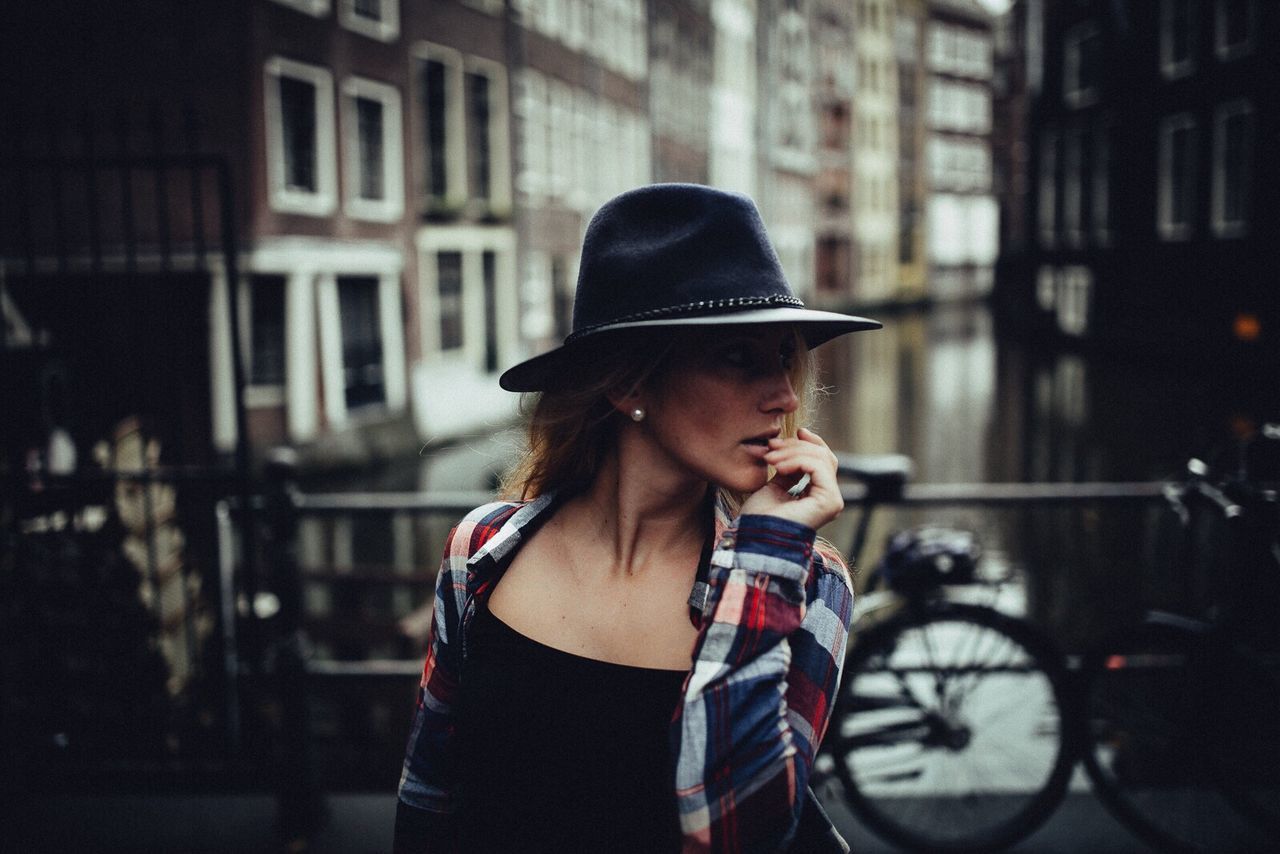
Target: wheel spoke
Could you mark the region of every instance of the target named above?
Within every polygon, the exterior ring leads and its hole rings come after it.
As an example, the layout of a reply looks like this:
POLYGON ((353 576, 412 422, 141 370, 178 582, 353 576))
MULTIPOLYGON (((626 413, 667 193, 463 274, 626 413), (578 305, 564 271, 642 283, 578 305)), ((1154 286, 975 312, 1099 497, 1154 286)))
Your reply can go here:
POLYGON ((1007 845, 1034 829, 1063 794, 1070 761, 1062 747, 1060 670, 1051 679, 1042 669, 1059 665, 1033 645, 1032 630, 980 606, 956 605, 913 613, 861 640, 862 652, 853 658, 845 678, 850 682, 849 701, 840 709, 837 771, 853 806, 872 829, 901 846, 928 850, 959 847, 987 848, 1007 845))

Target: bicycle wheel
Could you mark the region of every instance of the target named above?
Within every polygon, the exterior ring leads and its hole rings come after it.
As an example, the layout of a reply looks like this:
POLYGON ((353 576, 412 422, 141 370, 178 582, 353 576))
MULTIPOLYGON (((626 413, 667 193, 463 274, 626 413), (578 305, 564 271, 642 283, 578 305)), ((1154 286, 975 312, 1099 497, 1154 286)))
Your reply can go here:
MULTIPOLYGON (((1223 782, 1225 773, 1237 773, 1240 755, 1231 743, 1249 732, 1238 718, 1230 725, 1224 716, 1233 696, 1221 693, 1232 670, 1217 667, 1204 633, 1185 626, 1150 621, 1107 643, 1087 659, 1084 701, 1089 740, 1084 756, 1085 768, 1102 803, 1139 838, 1161 850, 1183 852, 1263 851, 1264 834, 1240 813, 1223 782)), ((1275 720, 1263 732, 1274 732, 1275 720)))
POLYGON ((1009 846, 1038 828, 1064 796, 1074 756, 1066 710, 1064 666, 1051 644, 1027 624, 986 607, 939 602, 915 604, 858 638, 849 658, 829 737, 836 770, 850 805, 872 830, 898 846, 929 851, 988 851, 1009 846))

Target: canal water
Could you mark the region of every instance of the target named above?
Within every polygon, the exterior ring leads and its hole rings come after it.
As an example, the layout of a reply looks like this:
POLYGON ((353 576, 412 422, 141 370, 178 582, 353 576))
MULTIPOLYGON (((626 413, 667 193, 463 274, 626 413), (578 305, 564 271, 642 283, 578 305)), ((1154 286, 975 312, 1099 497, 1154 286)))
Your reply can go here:
MULTIPOLYGON (((971 303, 889 315, 881 331, 846 336, 819 349, 820 378, 827 390, 813 425, 835 450, 862 453, 902 453, 912 458, 915 483, 968 483, 1074 481, 1146 481, 1177 476, 1189 458, 1229 447, 1234 431, 1268 413, 1276 377, 1239 376, 1230 369, 1188 359, 1178 361, 1040 351, 998 340, 988 308, 971 303)), ((1186 585, 1153 564, 1160 518, 1158 505, 1127 507, 1088 505, 994 509, 963 505, 878 512, 857 575, 862 584, 889 534, 908 526, 940 524, 976 531, 988 573, 1014 575, 1025 588, 1028 613, 1070 646, 1082 644, 1145 604, 1171 604, 1186 585)), ((495 425, 489 433, 366 472, 307 488, 424 491, 492 488, 500 472, 520 451, 520 432, 509 425, 495 425)), ((432 561, 451 519, 430 519, 424 528, 390 534, 375 521, 345 538, 347 552, 372 551, 372 559, 351 556, 352 563, 392 561, 401 565, 432 561), (392 555, 386 542, 418 540, 412 558, 392 555)), ((847 550, 857 517, 852 508, 822 533, 847 550)))

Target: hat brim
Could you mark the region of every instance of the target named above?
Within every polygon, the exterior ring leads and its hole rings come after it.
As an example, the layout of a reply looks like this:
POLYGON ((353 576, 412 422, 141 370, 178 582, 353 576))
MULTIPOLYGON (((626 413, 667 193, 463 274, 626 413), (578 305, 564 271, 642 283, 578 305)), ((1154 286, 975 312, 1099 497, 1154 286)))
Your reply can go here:
POLYGON ((813 348, 843 334, 881 328, 882 323, 868 318, 812 309, 785 307, 773 307, 710 315, 676 317, 616 323, 608 325, 576 338, 559 347, 519 363, 506 370, 499 378, 499 387, 512 392, 543 391, 572 372, 573 361, 587 346, 608 337, 608 333, 620 330, 653 327, 737 326, 782 323, 795 325, 809 347, 813 348))

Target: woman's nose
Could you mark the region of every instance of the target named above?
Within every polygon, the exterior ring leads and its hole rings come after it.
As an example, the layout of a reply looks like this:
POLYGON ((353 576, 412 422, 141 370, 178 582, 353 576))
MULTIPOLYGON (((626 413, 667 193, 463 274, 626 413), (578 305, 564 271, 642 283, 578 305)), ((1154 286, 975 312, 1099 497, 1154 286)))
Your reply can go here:
POLYGON ((799 404, 799 399, 794 390, 789 372, 784 370, 779 370, 768 379, 769 384, 761 408, 767 412, 779 412, 785 414, 795 411, 799 404))

